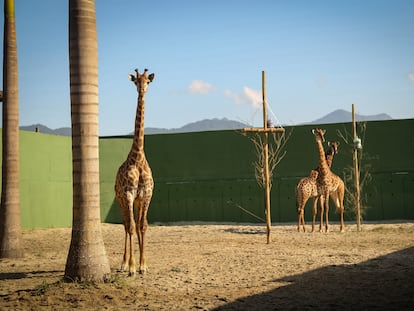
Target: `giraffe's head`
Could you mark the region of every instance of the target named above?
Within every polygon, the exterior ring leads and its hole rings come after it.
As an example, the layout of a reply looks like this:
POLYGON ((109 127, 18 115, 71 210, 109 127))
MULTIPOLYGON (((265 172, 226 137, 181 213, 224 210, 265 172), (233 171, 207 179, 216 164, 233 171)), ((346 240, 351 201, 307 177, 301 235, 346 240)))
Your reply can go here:
POLYGON ((148 69, 145 69, 143 73, 141 75, 138 70, 139 69, 135 69, 136 74, 135 75, 131 74, 128 75, 130 80, 136 85, 138 93, 142 95, 147 91, 148 85, 149 83, 153 81, 155 75, 152 73, 147 76, 148 69))
POLYGON ((309 178, 313 180, 316 180, 319 174, 320 173, 316 170, 311 170, 310 175, 309 173, 309 178))
POLYGON ((321 129, 317 128, 316 129, 312 129, 312 132, 315 136, 316 141, 319 141, 323 143, 325 140, 324 136, 326 132, 326 130, 321 129))
POLYGON ((330 154, 337 154, 338 152, 338 148, 340 143, 337 141, 333 141, 335 142, 328 142, 328 151, 326 151, 330 154))

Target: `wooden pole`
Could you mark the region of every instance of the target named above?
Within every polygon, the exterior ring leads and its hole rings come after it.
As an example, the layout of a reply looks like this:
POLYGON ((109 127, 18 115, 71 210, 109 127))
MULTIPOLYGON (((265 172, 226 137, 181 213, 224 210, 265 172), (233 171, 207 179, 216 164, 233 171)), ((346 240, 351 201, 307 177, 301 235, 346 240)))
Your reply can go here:
POLYGON ((360 190, 359 177, 358 156, 358 150, 356 146, 355 145, 355 141, 357 138, 356 126, 355 115, 355 108, 353 103, 352 106, 352 112, 353 134, 354 143, 353 156, 354 168, 355 180, 354 178, 356 191, 355 196, 356 202, 357 224, 357 232, 361 231, 360 226, 361 217, 360 206, 360 190))
POLYGON ((269 244, 271 240, 270 231, 271 233, 271 222, 270 199, 270 192, 269 165, 268 142, 268 133, 267 128, 268 124, 267 115, 266 90, 266 80, 265 71, 262 71, 262 88, 263 110, 263 118, 264 140, 264 163, 265 191, 265 195, 264 195, 266 215, 267 233, 267 244, 269 244))
POLYGON ((266 94, 266 90, 265 71, 262 71, 262 88, 263 110, 263 128, 243 128, 243 132, 263 133, 264 135, 263 157, 264 165, 264 186, 264 198, 266 219, 267 229, 267 244, 269 244, 271 240, 270 234, 271 228, 271 223, 270 200, 270 183, 269 160, 268 133, 284 132, 284 128, 280 128, 268 127, 267 112, 266 94))

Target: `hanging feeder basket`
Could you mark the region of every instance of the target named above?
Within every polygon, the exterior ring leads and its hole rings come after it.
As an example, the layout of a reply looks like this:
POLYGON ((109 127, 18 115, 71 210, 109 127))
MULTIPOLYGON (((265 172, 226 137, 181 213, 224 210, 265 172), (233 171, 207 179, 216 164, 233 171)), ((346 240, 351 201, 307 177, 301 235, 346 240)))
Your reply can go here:
POLYGON ((357 137, 353 140, 354 148, 354 149, 358 149, 358 150, 362 149, 361 139, 358 137, 357 137))

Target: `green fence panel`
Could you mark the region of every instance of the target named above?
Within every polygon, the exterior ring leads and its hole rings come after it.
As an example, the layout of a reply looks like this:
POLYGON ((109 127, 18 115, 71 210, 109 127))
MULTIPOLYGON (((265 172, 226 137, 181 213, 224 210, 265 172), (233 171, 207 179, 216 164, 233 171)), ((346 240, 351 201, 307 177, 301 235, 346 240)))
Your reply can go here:
POLYGON ((404 197, 403 201, 404 209, 404 217, 401 219, 414 219, 414 172, 410 172, 411 173, 404 174, 403 186, 403 190, 402 192, 404 197))
POLYGON ((21 220, 22 228, 67 227, 71 226, 72 222, 72 199, 71 138, 53 135, 21 131, 20 136, 20 200, 21 220))
POLYGON ((384 215, 384 219, 403 219, 404 211, 403 200, 401 200, 402 196, 402 179, 400 175, 389 174, 388 176, 385 176, 384 180, 381 184, 381 193, 383 204, 382 203, 384 215))

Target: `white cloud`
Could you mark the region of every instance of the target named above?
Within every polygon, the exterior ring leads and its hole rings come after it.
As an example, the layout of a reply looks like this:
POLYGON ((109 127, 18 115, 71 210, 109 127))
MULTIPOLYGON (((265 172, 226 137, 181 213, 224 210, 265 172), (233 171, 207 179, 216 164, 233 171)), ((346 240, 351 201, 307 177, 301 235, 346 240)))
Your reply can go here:
POLYGON ((204 81, 200 80, 193 80, 190 84, 188 88, 188 92, 192 94, 206 94, 212 91, 213 91, 214 87, 213 85, 204 81))
POLYGON ((234 102, 237 104, 242 104, 246 102, 246 98, 241 94, 238 94, 233 92, 229 90, 226 90, 223 92, 225 96, 229 98, 234 102))
POLYGON ((235 93, 229 90, 224 90, 224 95, 229 98, 234 102, 237 104, 241 104, 248 103, 255 109, 260 109, 262 106, 262 95, 260 91, 257 91, 250 88, 246 86, 243 87, 243 92, 239 94, 240 93, 235 93))
POLYGON ((262 95, 260 91, 257 91, 249 88, 245 86, 244 88, 243 86, 243 93, 254 109, 258 109, 262 107, 262 95))
POLYGON ((411 81, 414 82, 414 72, 411 72, 408 76, 411 81))

